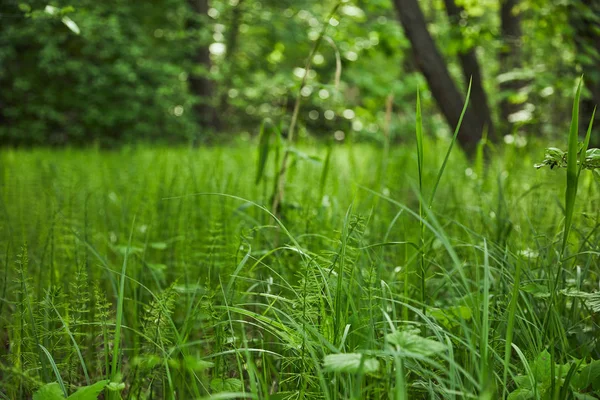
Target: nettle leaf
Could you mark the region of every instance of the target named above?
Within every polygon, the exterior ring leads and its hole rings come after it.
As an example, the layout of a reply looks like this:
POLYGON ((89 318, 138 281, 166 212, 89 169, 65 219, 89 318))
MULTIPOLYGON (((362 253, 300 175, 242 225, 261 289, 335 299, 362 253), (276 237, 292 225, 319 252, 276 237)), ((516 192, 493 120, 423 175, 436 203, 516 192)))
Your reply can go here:
POLYGON ((344 353, 340 354, 332 354, 325 356, 323 364, 325 369, 332 372, 356 373, 360 371, 366 373, 375 373, 379 368, 379 360, 372 358, 368 358, 364 355, 359 353, 344 353))
POLYGON ((62 391, 60 386, 57 382, 53 382, 45 385, 40 388, 33 396, 33 400, 64 400, 65 398, 62 391))
POLYGON ((78 389, 76 392, 69 396, 67 400, 97 400, 98 396, 104 389, 108 384, 110 380, 104 380, 95 383, 95 384, 78 389))
POLYGON ((446 346, 438 341, 424 338, 412 332, 406 331, 396 331, 396 332, 386 335, 386 340, 390 343, 398 346, 406 352, 424 356, 431 356, 446 350, 446 346))
POLYGON ((213 391, 218 392, 237 392, 242 390, 243 386, 241 380, 234 378, 220 379, 222 378, 216 378, 211 381, 210 387, 213 391))

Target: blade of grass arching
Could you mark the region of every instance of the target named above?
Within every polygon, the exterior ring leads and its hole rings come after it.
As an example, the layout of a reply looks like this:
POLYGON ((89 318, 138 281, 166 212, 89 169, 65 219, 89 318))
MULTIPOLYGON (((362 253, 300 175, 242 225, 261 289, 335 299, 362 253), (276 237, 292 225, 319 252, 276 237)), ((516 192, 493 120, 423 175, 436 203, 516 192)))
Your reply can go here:
POLYGON ((464 105, 462 110, 452 139, 449 147, 447 151, 443 162, 441 167, 439 171, 429 200, 428 207, 431 209, 435 195, 443 174, 450 155, 457 138, 460 128, 462 124, 462 121, 467 109, 471 93, 472 79, 470 79, 464 105))
POLYGON ((508 371, 511 359, 512 348, 512 344, 517 306, 519 297, 520 285, 521 261, 517 261, 515 269, 515 274, 508 315, 507 320, 507 326, 505 347, 504 356, 503 383, 502 381, 503 393, 503 398, 506 398, 508 371))
POLYGON ((58 383, 62 390, 65 397, 65 398, 68 397, 68 393, 57 366, 52 356, 48 350, 43 346, 43 345, 39 344, 38 345, 45 354, 50 363, 51 367, 53 370, 56 377, 58 383))
MULTIPOLYGON (((116 320, 113 344, 113 355, 111 369, 111 382, 116 382, 119 372, 121 331, 123 320, 123 309, 125 284, 129 249, 130 249, 133 235, 133 231, 135 224, 135 217, 134 217, 131 228, 127 247, 126 247, 121 271, 118 295, 116 315, 116 320)), ((120 396, 118 392, 110 391, 110 399, 118 399, 120 396)))
POLYGON ((250 257, 251 255, 251 247, 249 243, 247 243, 248 248, 246 253, 236 268, 229 281, 224 292, 224 296, 232 300, 233 296, 232 289, 236 279, 250 257))
POLYGON ((52 307, 63 325, 63 327, 70 338, 72 342, 77 354, 80 361, 85 378, 87 386, 91 386, 91 383, 86 366, 79 347, 67 324, 66 323, 53 303, 52 307))

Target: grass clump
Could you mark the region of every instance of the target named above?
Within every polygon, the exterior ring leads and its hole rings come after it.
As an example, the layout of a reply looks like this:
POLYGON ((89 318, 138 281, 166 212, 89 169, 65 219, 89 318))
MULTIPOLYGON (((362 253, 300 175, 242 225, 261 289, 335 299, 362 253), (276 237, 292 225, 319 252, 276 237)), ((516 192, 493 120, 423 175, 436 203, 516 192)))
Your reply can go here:
POLYGON ((304 146, 288 155, 285 195, 276 213, 272 213, 273 191, 279 177, 281 157, 266 155, 282 143, 275 129, 265 124, 254 169, 246 147, 187 149, 138 148, 109 152, 94 150, 3 150, 0 154, 0 237, 4 253, 0 278, 0 398, 16 399, 79 398, 167 399, 236 398, 285 399, 432 399, 544 399, 599 398, 600 348, 598 318, 599 186, 583 169, 592 164, 570 141, 568 156, 559 155, 556 165, 571 168, 566 179, 556 179, 562 171, 534 170, 534 160, 540 158, 539 143, 490 151, 489 165, 472 164, 450 149, 452 141, 432 141, 420 130, 415 144, 390 149, 383 164, 380 149, 367 145, 304 146), (564 195, 572 192, 575 177, 578 197, 564 195))

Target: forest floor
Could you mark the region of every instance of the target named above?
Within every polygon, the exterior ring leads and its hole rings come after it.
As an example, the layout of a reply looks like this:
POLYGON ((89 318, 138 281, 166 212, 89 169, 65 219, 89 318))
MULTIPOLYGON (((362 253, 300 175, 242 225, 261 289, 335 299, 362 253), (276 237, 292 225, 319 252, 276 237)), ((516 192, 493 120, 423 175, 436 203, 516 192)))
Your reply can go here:
POLYGON ((389 153, 374 145, 348 143, 304 148, 293 153, 280 208, 271 211, 276 176, 282 158, 271 152, 262 165, 257 144, 194 149, 132 148, 109 152, 97 150, 1 150, 0 163, 0 399, 45 399, 75 398, 140 399, 258 398, 265 399, 501 399, 600 399, 599 202, 599 188, 590 171, 581 172, 570 232, 565 232, 565 169, 536 169, 532 166, 544 158, 544 147, 509 145, 486 161, 479 155, 469 162, 455 149, 440 176, 448 141, 425 141, 421 175, 414 144, 393 147, 389 153))

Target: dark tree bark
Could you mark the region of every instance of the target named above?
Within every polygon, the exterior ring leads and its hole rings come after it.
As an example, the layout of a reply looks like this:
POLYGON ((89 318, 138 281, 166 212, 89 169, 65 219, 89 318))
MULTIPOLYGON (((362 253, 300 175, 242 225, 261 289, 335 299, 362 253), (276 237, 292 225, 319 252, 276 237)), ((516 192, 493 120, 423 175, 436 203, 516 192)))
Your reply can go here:
MULTIPOLYGON (((475 48, 461 49, 458 55, 466 86, 471 80, 471 98, 470 102, 479 124, 487 127, 489 137, 493 137, 494 133, 492 118, 487 95, 483 86, 481 69, 477 59, 475 48)), ((460 30, 461 15, 464 10, 462 7, 457 6, 454 0, 444 0, 447 13, 451 23, 458 32, 461 42, 463 42, 460 30)))
MULTIPOLYGON (((521 53, 521 41, 522 35, 520 14, 516 12, 515 8, 518 4, 520 0, 502 0, 500 14, 501 18, 501 26, 502 46, 499 57, 501 72, 506 73, 521 68, 522 64, 521 53)), ((521 105, 512 103, 505 96, 501 101, 500 107, 502 123, 509 130, 511 125, 508 117, 521 109, 521 105)), ((506 93, 515 92, 523 88, 526 82, 519 78, 513 78, 501 82, 499 86, 501 91, 506 93)))
POLYGON ((227 31, 226 42, 226 52, 224 60, 224 63, 227 69, 225 73, 225 77, 223 82, 222 89, 219 99, 219 110, 224 114, 229 111, 228 92, 232 85, 236 70, 236 65, 233 59, 238 46, 239 31, 242 20, 243 12, 242 6, 245 0, 239 0, 237 4, 231 9, 231 20, 227 31))
MULTIPOLYGON (((464 103, 464 99, 451 77, 443 58, 427 28, 424 16, 417 0, 393 0, 401 24, 411 45, 417 66, 426 79, 437 104, 449 125, 453 130, 457 126, 464 103)), ((458 137, 458 141, 465 151, 472 153, 481 137, 485 125, 482 119, 478 118, 473 107, 469 107, 464 117, 458 137)))
MULTIPOLYGON (((213 82, 203 74, 190 74, 190 88, 193 94, 198 97, 198 101, 194 107, 196 118, 200 127, 215 130, 220 129, 220 122, 216 111, 213 105, 215 99, 213 82)), ((195 30, 199 30, 203 28, 202 24, 199 22, 206 18, 209 7, 208 0, 188 0, 188 3, 193 11, 197 14, 196 17, 188 21, 188 28, 195 30)), ((207 45, 203 44, 198 46, 191 46, 197 50, 191 56, 194 64, 203 66, 207 74, 210 70, 211 64, 210 53, 207 45)), ((194 40, 198 40, 197 35, 193 35, 194 40)))
MULTIPOLYGON (((600 107, 600 0, 578 0, 571 3, 569 13, 569 19, 574 31, 574 38, 577 54, 577 58, 581 66, 584 73, 584 82, 586 87, 592 96, 581 100, 581 123, 582 129, 587 129, 594 107, 596 106, 600 107)), ((600 144, 600 110, 597 110, 594 125, 593 143, 598 147, 600 144)))

